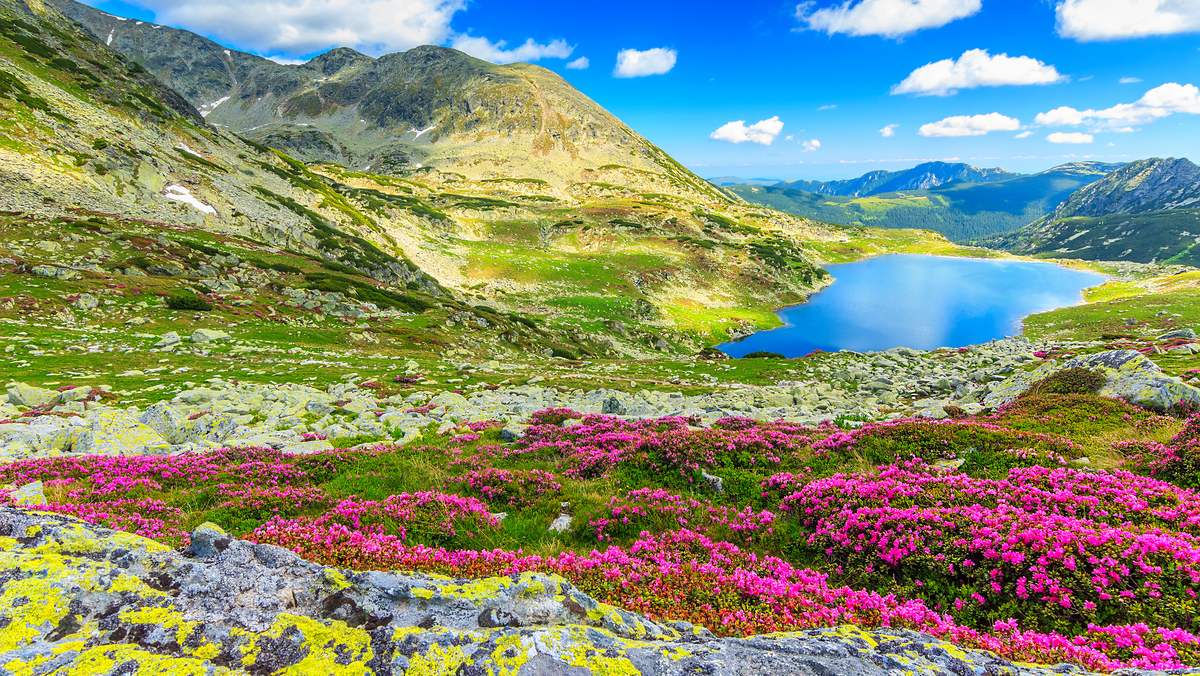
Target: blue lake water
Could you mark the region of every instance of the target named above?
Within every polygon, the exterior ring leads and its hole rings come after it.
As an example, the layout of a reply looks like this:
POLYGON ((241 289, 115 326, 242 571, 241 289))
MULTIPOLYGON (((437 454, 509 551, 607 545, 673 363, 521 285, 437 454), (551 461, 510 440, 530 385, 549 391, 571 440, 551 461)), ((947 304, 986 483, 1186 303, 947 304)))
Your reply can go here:
POLYGON ((967 346, 1018 333, 1021 319, 1030 314, 1080 303, 1082 289, 1103 283, 1103 276, 1044 263, 895 254, 827 267, 837 281, 801 304, 777 312, 787 326, 757 333, 745 339, 719 346, 734 358, 758 350, 778 352, 790 357, 802 356, 816 350, 874 351, 903 346, 919 349, 967 346))

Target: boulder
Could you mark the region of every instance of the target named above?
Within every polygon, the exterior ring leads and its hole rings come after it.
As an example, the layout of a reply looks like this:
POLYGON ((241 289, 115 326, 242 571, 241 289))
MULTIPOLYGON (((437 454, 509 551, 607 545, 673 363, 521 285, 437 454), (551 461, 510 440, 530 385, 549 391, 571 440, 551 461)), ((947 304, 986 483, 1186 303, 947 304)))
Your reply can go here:
POLYGON ((62 391, 59 395, 59 401, 64 404, 85 399, 93 393, 93 388, 87 385, 83 385, 62 391))
POLYGON ((207 329, 201 328, 194 331, 190 337, 190 343, 202 344, 222 340, 227 340, 231 338, 230 334, 221 330, 215 329, 207 329))
POLYGON ((1178 378, 1168 376, 1152 361, 1135 350, 1113 350, 1100 353, 1077 357, 1063 363, 1048 362, 1031 372, 1018 372, 1003 381, 992 385, 982 404, 987 407, 998 406, 1014 400, 1033 383, 1058 371, 1070 368, 1085 368, 1098 371, 1107 376, 1107 382, 1097 394, 1122 399, 1135 405, 1154 410, 1164 410, 1174 404, 1183 401, 1200 404, 1200 390, 1184 383, 1178 378))
POLYGON ((234 541, 233 537, 218 525, 210 522, 205 522, 192 531, 189 544, 185 551, 186 555, 204 559, 212 559, 218 557, 234 541))
POLYGON ((1173 331, 1158 336, 1157 340, 1186 339, 1195 339, 1197 336, 1196 332, 1191 328, 1182 329, 1173 331))
POLYGON ((21 506, 35 506, 49 504, 43 492, 43 484, 40 480, 14 488, 8 494, 8 500, 12 505, 21 506))
POLYGON ((285 453, 299 455, 305 455, 332 450, 333 446, 328 441, 320 440, 300 442, 285 445, 281 450, 285 453))
POLYGON ((230 436, 238 425, 233 416, 228 413, 210 412, 192 419, 189 414, 164 402, 157 402, 148 408, 139 418, 139 422, 151 428, 173 445, 208 442, 220 443, 230 436))
POLYGON ((119 410, 104 410, 89 418, 91 425, 90 431, 78 440, 72 447, 72 451, 80 454, 103 455, 162 455, 170 452, 170 445, 158 432, 137 420, 131 412, 119 410))
POLYGON ((160 348, 166 347, 180 343, 182 339, 176 331, 170 331, 162 336, 160 340, 153 347, 160 348))
POLYGON ((98 298, 88 293, 84 293, 80 294, 79 298, 72 302, 72 305, 76 308, 82 310, 90 310, 96 308, 99 304, 98 298))
POLYGON ((34 407, 59 402, 59 393, 54 390, 28 385, 24 383, 14 383, 8 390, 8 402, 16 406, 34 407))

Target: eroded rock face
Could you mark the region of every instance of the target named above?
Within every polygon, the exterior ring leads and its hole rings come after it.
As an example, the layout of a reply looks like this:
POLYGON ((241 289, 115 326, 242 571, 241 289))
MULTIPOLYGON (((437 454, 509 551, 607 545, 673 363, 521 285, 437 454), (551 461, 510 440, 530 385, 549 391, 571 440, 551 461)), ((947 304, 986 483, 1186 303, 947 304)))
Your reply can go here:
POLYGON ((1063 668, 1018 666, 984 652, 969 651, 915 632, 898 630, 861 631, 853 626, 724 640, 686 623, 660 623, 595 601, 558 576, 535 573, 462 581, 429 574, 341 571, 311 563, 282 548, 234 540, 209 523, 196 530, 197 545, 187 556, 140 537, 93 526, 69 517, 8 507, 0 509, 0 663, 7 672, 41 676, 72 665, 89 674, 177 673, 182 674, 470 674, 747 674, 764 676, 801 674, 883 676, 891 673, 1025 675, 1063 673, 1063 668))
POLYGON ((992 387, 984 403, 992 407, 1013 401, 1034 382, 1061 370, 1072 368, 1085 368, 1098 371, 1107 376, 1107 383, 1097 394, 1121 399, 1138 406, 1161 411, 1178 402, 1200 403, 1200 390, 1184 383, 1178 378, 1168 376, 1151 360, 1134 350, 1114 350, 1074 358, 1062 363, 1048 362, 1031 372, 1019 372, 992 387))

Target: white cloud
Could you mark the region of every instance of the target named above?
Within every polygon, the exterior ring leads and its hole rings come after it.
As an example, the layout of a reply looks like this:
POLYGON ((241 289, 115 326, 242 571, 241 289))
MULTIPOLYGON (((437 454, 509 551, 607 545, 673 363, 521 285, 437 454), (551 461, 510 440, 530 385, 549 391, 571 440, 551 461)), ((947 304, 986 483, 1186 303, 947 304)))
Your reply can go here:
POLYGON ((808 152, 818 150, 821 146, 820 142, 816 138, 811 140, 802 141, 802 152, 808 152))
POLYGON ((564 65, 566 68, 579 70, 586 69, 590 66, 590 61, 587 56, 582 56, 564 65))
POLYGON ((803 2, 797 6, 796 17, 807 24, 807 28, 832 34, 842 33, 854 36, 877 35, 892 38, 898 38, 923 29, 940 27, 952 21, 971 16, 980 11, 982 0, 859 0, 847 0, 840 5, 812 11, 813 1, 803 2))
POLYGON ((737 144, 747 141, 763 145, 770 145, 782 130, 784 123, 779 120, 778 115, 761 121, 747 127, 744 120, 735 121, 727 123, 710 134, 711 139, 724 141, 737 144))
POLYGON ((306 63, 307 59, 297 59, 280 56, 266 56, 267 59, 283 65, 300 65, 306 63))
POLYGON ((184 28, 249 51, 293 57, 339 46, 347 46, 371 55, 404 50, 420 45, 445 43, 454 34, 449 25, 454 14, 466 8, 467 0, 206 0, 202 2, 185 0, 131 0, 132 4, 154 12, 156 22, 184 28))
POLYGON ((964 52, 957 60, 947 59, 927 64, 915 70, 900 83, 891 88, 891 95, 904 94, 947 96, 956 94, 957 90, 988 86, 1017 85, 1042 85, 1062 82, 1068 79, 1057 72, 1054 66, 1027 56, 1010 57, 1006 54, 991 56, 986 49, 974 49, 964 52))
POLYGON ((1129 84, 1142 82, 1142 79, 1137 77, 1123 77, 1119 79, 1119 84, 1129 84))
POLYGON ((830 104, 828 105, 824 105, 820 106, 817 110, 819 111, 836 109, 838 105, 834 104, 830 104))
POLYGON ((561 39, 551 41, 547 44, 536 43, 531 37, 524 43, 512 49, 505 49, 507 43, 503 40, 493 43, 484 37, 475 37, 464 35, 458 35, 451 38, 450 45, 454 48, 481 59, 495 63, 532 62, 545 58, 568 58, 575 48, 561 39))
POLYGON ((1056 5, 1058 32, 1060 36, 1081 41, 1109 40, 1200 31, 1200 4, 1192 0, 1060 0, 1056 5))
POLYGON ((1020 139, 1027 138, 1035 133, 1032 131, 1025 131, 1018 134, 1013 138, 1020 139))
POLYGON ((1046 140, 1052 143, 1061 144, 1081 144, 1092 143, 1094 139, 1092 135, 1083 133, 1071 132, 1055 132, 1048 135, 1046 140))
POLYGON ((921 136, 930 137, 951 137, 984 135, 992 131, 1012 131, 1020 128, 1020 123, 1018 119, 1008 117, 998 113, 993 113, 984 115, 964 116, 956 116, 948 117, 938 122, 922 125, 918 132, 921 136))
POLYGON ((896 124, 890 124, 879 130, 882 137, 893 137, 895 134, 895 130, 900 125, 896 124))
POLYGON ((1134 103, 1120 104, 1101 110, 1078 110, 1065 106, 1036 115, 1035 124, 1046 126, 1078 126, 1084 124, 1092 126, 1092 131, 1130 131, 1131 125, 1143 124, 1177 113, 1200 114, 1200 89, 1190 84, 1166 83, 1149 91, 1134 103))
POLYGON ((794 136, 793 135, 789 135, 785 137, 785 141, 790 141, 794 140, 794 136))
POLYGON ((619 78, 628 78, 664 74, 670 71, 676 63, 677 57, 677 50, 665 48, 654 48, 642 51, 634 49, 623 49, 618 52, 616 66, 612 75, 619 78))

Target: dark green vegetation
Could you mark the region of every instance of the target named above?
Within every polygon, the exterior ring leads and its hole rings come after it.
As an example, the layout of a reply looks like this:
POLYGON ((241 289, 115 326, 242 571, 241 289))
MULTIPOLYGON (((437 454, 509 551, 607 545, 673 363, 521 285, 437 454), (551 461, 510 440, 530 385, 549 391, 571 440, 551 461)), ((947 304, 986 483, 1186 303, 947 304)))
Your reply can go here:
POLYGON ((935 230, 953 241, 963 241, 1018 229, 1041 218, 1078 189, 1102 178, 1105 173, 1120 165, 1082 162, 1064 165, 1032 176, 1002 175, 982 183, 954 180, 923 189, 907 189, 902 192, 883 191, 890 184, 886 181, 878 184, 879 190, 865 188, 853 194, 820 194, 806 190, 797 183, 786 183, 773 186, 731 186, 727 188, 750 202, 772 207, 781 211, 836 224, 935 230))
POLYGON ((1173 263, 1193 265, 1200 261, 1200 252, 1194 251, 1200 231, 1200 210, 1193 206, 1200 198, 1200 168, 1185 159, 1153 158, 1133 162, 1076 192, 1050 213, 1020 230, 980 240, 979 244, 1024 255, 1073 259, 1173 263))
POLYGON ((1084 368, 1071 368, 1059 371, 1032 384, 1020 397, 1025 398, 1041 395, 1078 395, 1095 394, 1103 387, 1107 380, 1104 374, 1084 368))
POLYGON ((207 299, 194 293, 185 293, 170 294, 166 300, 166 308, 173 310, 210 311, 214 308, 213 303, 207 299))

